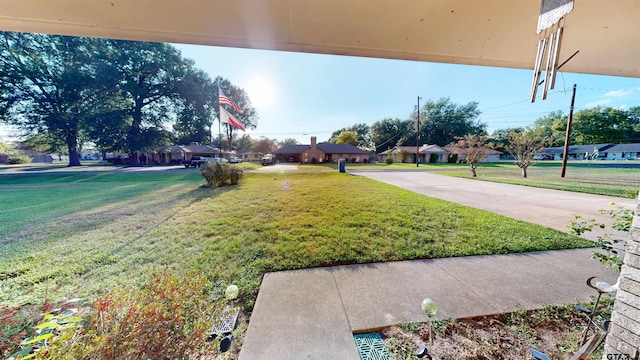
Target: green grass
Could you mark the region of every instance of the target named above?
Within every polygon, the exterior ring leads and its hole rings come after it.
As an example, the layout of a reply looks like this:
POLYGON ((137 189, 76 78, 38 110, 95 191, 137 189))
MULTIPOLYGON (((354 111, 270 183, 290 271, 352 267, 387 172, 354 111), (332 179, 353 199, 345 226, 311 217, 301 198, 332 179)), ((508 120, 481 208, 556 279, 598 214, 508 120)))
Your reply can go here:
POLYGON ((167 267, 171 269, 202 269, 219 291, 231 283, 239 284, 244 303, 251 308, 263 273, 271 271, 343 264, 376 262, 407 259, 520 252, 590 246, 590 242, 550 229, 420 195, 368 179, 336 173, 250 173, 237 186, 215 189, 203 187, 204 182, 196 170, 155 173, 130 172, 15 176, 0 175, 0 189, 7 200, 0 209, 0 278, 2 285, 0 304, 13 305, 42 302, 44 298, 63 296, 90 298, 124 284, 141 283, 149 267, 167 267))
MULTIPOLYGON (((566 178, 560 178, 561 162, 557 161, 549 161, 539 162, 528 169, 528 178, 522 178, 520 169, 509 161, 494 163, 482 163, 478 169, 478 177, 474 180, 481 180, 569 191, 629 198, 637 198, 640 187, 640 168, 615 168, 622 162, 608 161, 588 162, 580 161, 567 163, 566 178)), ((348 164, 346 166, 347 171, 370 170, 411 170, 437 172, 441 174, 472 179, 471 173, 467 164, 431 163, 417 165, 406 163, 394 163, 390 165, 384 163, 368 164, 348 164)), ((325 170, 338 169, 338 164, 319 164, 315 165, 300 165, 299 170, 325 170)), ((628 161, 622 163, 629 165, 628 161)))
MULTIPOLYGON (((553 189, 611 196, 629 198, 637 198, 640 187, 640 169, 628 168, 614 168, 590 167, 582 164, 572 167, 568 167, 564 179, 560 175, 561 169, 557 163, 555 165, 542 163, 544 166, 537 165, 529 168, 527 174, 527 178, 522 177, 520 169, 512 165, 508 167, 489 167, 482 164, 477 173, 477 180, 481 180, 553 189)), ((467 178, 472 178, 469 170, 460 169, 455 171, 440 172, 445 175, 467 178)))

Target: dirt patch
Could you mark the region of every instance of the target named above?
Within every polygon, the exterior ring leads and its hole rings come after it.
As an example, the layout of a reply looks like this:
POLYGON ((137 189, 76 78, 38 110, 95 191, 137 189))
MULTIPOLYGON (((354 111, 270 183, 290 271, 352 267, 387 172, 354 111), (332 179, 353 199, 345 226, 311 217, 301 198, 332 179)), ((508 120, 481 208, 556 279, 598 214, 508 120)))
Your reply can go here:
MULTIPOLYGON (((565 306, 548 306, 541 310, 455 320, 434 320, 432 327, 432 342, 429 341, 429 326, 425 323, 411 323, 385 328, 381 332, 387 346, 394 359, 417 359, 415 353, 418 348, 426 345, 434 359, 443 360, 476 359, 531 359, 530 348, 534 348, 547 354, 553 359, 568 359, 578 348, 586 318, 571 305, 565 306)), ((602 357, 595 354, 591 357, 595 359, 602 357)), ((608 316, 605 312, 598 317, 608 316)))

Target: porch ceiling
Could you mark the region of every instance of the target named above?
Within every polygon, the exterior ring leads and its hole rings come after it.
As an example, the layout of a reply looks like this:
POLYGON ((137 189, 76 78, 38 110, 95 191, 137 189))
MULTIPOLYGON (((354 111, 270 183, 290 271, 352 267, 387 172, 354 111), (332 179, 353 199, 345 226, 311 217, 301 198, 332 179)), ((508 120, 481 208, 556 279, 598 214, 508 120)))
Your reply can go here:
MULTIPOLYGON (((319 53, 532 69, 538 40, 536 30, 540 0, 487 0, 483 1, 451 0, 183 0, 0 0, 0 30, 6 30, 117 38, 124 39, 319 53)), ((563 71, 619 76, 640 77, 640 0, 576 0, 574 10, 567 17, 561 59, 565 58, 579 50, 579 54, 564 67, 563 71)))

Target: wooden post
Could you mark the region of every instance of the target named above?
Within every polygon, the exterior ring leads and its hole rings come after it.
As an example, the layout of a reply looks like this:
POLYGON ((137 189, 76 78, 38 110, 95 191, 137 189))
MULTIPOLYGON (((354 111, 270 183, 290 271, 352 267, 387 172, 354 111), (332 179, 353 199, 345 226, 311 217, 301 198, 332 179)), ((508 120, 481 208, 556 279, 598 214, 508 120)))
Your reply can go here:
POLYGON ((567 160, 568 156, 569 144, 570 139, 572 122, 574 106, 576 91, 576 84, 574 84, 569 114, 566 131, 564 148, 563 155, 562 164, 561 177, 563 178, 565 177, 567 160))

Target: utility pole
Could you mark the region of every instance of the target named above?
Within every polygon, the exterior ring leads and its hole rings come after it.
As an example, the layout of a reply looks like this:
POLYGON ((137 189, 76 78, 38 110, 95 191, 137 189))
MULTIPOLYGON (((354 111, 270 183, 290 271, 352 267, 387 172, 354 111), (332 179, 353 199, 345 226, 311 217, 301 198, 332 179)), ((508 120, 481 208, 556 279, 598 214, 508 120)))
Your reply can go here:
POLYGON ((418 95, 417 100, 417 118, 416 139, 416 167, 419 167, 419 148, 420 128, 420 98, 418 95))
POLYGON ((576 84, 574 84, 569 114, 567 124, 565 139, 564 147, 562 164, 561 177, 563 178, 565 177, 569 146, 569 138, 570 140, 572 122, 574 106, 576 91, 576 84))

